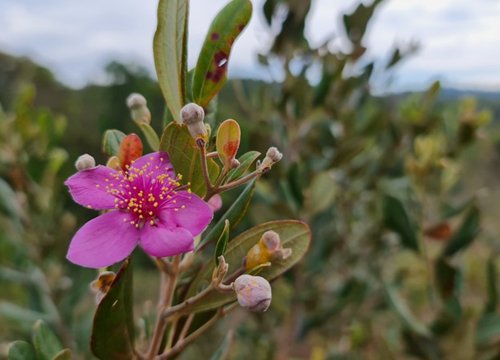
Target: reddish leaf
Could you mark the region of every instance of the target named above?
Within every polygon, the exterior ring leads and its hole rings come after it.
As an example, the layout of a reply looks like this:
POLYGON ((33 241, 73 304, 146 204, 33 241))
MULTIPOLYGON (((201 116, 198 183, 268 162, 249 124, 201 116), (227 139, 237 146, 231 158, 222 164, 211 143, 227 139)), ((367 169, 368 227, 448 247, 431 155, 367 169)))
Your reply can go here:
POLYGON ((143 152, 143 145, 141 139, 135 134, 133 133, 126 136, 121 142, 118 156, 122 170, 125 170, 127 166, 137 159, 142 156, 143 152))

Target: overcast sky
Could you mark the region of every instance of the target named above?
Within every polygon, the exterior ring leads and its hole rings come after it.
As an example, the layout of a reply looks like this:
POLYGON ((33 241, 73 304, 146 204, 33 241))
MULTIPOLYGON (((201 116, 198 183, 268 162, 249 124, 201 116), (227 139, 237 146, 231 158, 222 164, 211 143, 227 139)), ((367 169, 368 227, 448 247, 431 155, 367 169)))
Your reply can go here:
MULTIPOLYGON (((152 49, 151 44, 156 22, 156 0, 0 0, 0 50, 19 55, 27 55, 54 71, 58 79, 72 86, 79 87, 89 82, 102 81, 102 67, 110 60, 134 61, 143 64, 153 71, 152 49)), ((372 51, 369 55, 383 60, 395 42, 419 41, 421 49, 417 55, 399 67, 394 89, 420 88, 437 79, 443 80, 447 86, 480 89, 500 89, 500 0, 387 0, 380 8, 373 23, 368 40, 372 51)), ((256 54, 265 50, 270 43, 266 26, 259 11, 264 0, 253 0, 255 10, 249 27, 238 40, 230 64, 230 76, 265 77, 264 73, 257 63, 256 54)), ((352 9, 358 0, 313 0, 313 9, 307 23, 307 35, 312 44, 318 44, 330 34, 340 31, 340 12, 352 9)), ((189 63, 193 65, 210 22, 227 0, 191 0, 189 44, 189 63)))

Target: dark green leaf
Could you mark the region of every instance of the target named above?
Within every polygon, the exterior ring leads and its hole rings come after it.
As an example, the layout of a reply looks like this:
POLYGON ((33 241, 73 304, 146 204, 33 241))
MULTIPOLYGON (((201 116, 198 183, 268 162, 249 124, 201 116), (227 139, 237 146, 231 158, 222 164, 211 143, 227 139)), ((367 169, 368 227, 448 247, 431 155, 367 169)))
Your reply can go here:
POLYGON ((495 313, 498 301, 498 275, 494 257, 489 259, 487 266, 487 277, 488 299, 485 308, 484 313, 495 313))
MULTIPOLYGON (((225 259, 229 265, 229 273, 236 270, 241 264, 244 258, 252 246, 258 243, 264 232, 271 230, 278 233, 282 242, 283 247, 292 249, 292 255, 284 260, 277 260, 272 262, 271 266, 264 268, 258 275, 270 280, 273 280, 299 262, 307 251, 311 240, 311 233, 308 225, 302 222, 294 220, 282 220, 265 223, 252 228, 244 232, 229 242, 228 247, 225 253, 225 259)), ((201 301, 187 308, 185 312, 195 312, 204 311, 216 308, 231 301, 235 300, 235 293, 221 293, 214 291, 201 301)), ((188 297, 195 295, 210 283, 212 271, 216 263, 212 260, 202 268, 192 283, 188 292, 188 297)))
POLYGON ((32 345, 24 341, 16 341, 9 345, 8 360, 35 360, 37 359, 32 345))
POLYGON ((222 255, 224 255, 229 239, 229 230, 230 224, 229 220, 226 219, 225 221, 223 230, 216 244, 216 245, 214 260, 217 266, 218 264, 219 266, 219 262, 218 258, 222 255))
POLYGON ((443 299, 448 299, 454 295, 456 295, 456 291, 458 286, 460 275, 459 271, 454 267, 445 260, 447 259, 439 258, 435 265, 435 271, 436 283, 439 291, 443 299))
POLYGON ((91 340, 91 349, 95 356, 102 360, 116 360, 133 359, 133 353, 134 331, 133 316, 132 269, 130 265, 130 261, 128 258, 123 264, 117 274, 108 292, 104 297, 99 304, 94 317, 91 340))
POLYGON ((33 330, 33 343, 39 360, 52 360, 63 348, 59 340, 46 323, 40 320, 35 323, 33 330))
MULTIPOLYGON (((182 181, 184 184, 191 183, 190 187, 193 192, 202 198, 206 193, 206 187, 203 175, 201 164, 200 152, 194 140, 189 133, 186 126, 174 123, 170 123, 165 129, 162 136, 160 144, 160 150, 167 152, 176 172, 182 175, 182 181)), ((213 159, 207 159, 208 169, 212 183, 216 180, 219 174, 220 169, 213 159)))
POLYGON ((110 156, 117 156, 119 152, 121 142, 126 135, 122 132, 114 129, 110 129, 105 132, 103 138, 102 149, 104 153, 110 156))
POLYGON ((386 196, 384 200, 384 220, 387 227, 400 235, 401 241, 404 246, 419 253, 419 245, 415 229, 411 222, 407 212, 400 200, 391 196, 386 196))
POLYGON ((223 8, 212 22, 204 42, 195 70, 193 82, 193 95, 195 102, 204 107, 207 106, 210 101, 220 90, 224 84, 227 78, 227 68, 231 50, 233 43, 249 22, 252 12, 252 4, 250 0, 233 0, 223 8))
POLYGON ((256 151, 249 151, 241 156, 238 160, 239 160, 240 164, 241 165, 236 168, 231 170, 228 174, 227 182, 230 182, 239 178, 248 170, 255 161, 261 154, 260 152, 256 151))
POLYGON ((187 36, 189 5, 189 0, 160 0, 158 7, 158 23, 154 38, 153 46, 155 65, 159 84, 167 105, 173 117, 176 121, 180 122, 180 111, 185 101, 185 89, 187 46, 187 36))
POLYGON ((361 2, 358 6, 351 14, 347 14, 343 16, 343 20, 345 29, 348 36, 352 43, 360 45, 363 37, 365 33, 369 22, 372 18, 374 12, 376 8, 383 0, 375 0, 369 5, 367 6, 361 2))
POLYGON ((446 257, 453 256, 454 254, 470 245, 479 232, 480 230, 480 214, 478 208, 473 207, 467 214, 459 229, 454 233, 448 242, 441 256, 446 257))
POLYGON ((205 245, 215 240, 223 230, 227 219, 230 223, 230 229, 234 228, 239 222, 243 217, 248 209, 250 203, 254 193, 255 187, 255 180, 253 180, 247 184, 245 188, 231 206, 226 212, 207 234, 203 238, 199 245, 198 244, 198 249, 202 249, 205 245))

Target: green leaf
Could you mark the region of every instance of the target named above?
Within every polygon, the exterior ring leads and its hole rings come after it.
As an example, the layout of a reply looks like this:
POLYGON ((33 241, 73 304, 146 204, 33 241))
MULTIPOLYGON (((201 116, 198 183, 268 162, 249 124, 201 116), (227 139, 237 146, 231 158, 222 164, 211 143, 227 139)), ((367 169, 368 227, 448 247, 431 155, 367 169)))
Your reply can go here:
MULTIPOLYGON (((311 239, 311 232, 307 224, 294 220, 280 220, 262 224, 252 228, 244 232, 229 242, 228 247, 225 253, 225 259, 229 265, 229 273, 238 269, 251 247, 255 245, 266 231, 272 230, 278 233, 282 242, 283 247, 292 249, 292 255, 284 260, 279 260, 272 262, 271 266, 264 268, 259 275, 271 281, 292 267, 304 256, 308 249, 311 239)), ((190 306, 184 311, 187 313, 204 311, 213 309, 235 300, 235 293, 221 293, 213 291, 201 301, 190 306)), ((212 260, 202 268, 192 283, 188 292, 188 297, 192 296, 210 284, 212 271, 216 263, 212 260)))
POLYGON ((255 179, 247 184, 245 188, 242 192, 226 212, 213 227, 203 238, 198 246, 198 250, 203 248, 207 244, 215 240, 223 230, 227 219, 230 223, 230 229, 234 228, 239 222, 243 217, 247 211, 255 190, 255 179))
POLYGON ((70 349, 64 349, 54 356, 53 360, 71 360, 72 358, 72 353, 70 349))
POLYGON ((403 300, 397 292, 394 286, 384 283, 384 288, 386 296, 387 301, 390 306, 395 312, 399 317, 402 323, 410 330, 415 333, 426 337, 430 335, 430 333, 426 326, 419 322, 410 311, 406 305, 403 300))
POLYGON ((210 360, 223 360, 227 358, 229 354, 229 351, 234 339, 234 333, 231 329, 225 337, 223 341, 215 353, 211 356, 210 360))
POLYGON ((219 259, 218 261, 219 256, 224 255, 227 245, 229 238, 229 228, 230 224, 229 220, 226 219, 225 221, 223 230, 216 244, 216 246, 214 260, 217 266, 219 265, 219 259))
POLYGON ((407 212, 400 200, 392 196, 386 196, 384 199, 384 221, 386 226, 393 231, 400 235, 401 241, 404 246, 419 253, 419 245, 415 229, 411 222, 407 212))
POLYGON ((441 257, 446 257, 453 256, 454 254, 470 245, 479 232, 480 230, 480 215, 479 211, 477 207, 473 207, 467 214, 459 229, 453 234, 442 253, 441 257))
POLYGON ((18 203, 17 198, 14 192, 8 183, 4 179, 0 178, 0 212, 12 218, 20 218, 22 214, 22 210, 18 203))
MULTIPOLYGON (((201 166, 200 153, 194 140, 189 133, 186 126, 174 123, 170 123, 165 129, 162 136, 160 144, 160 150, 167 152, 176 172, 181 174, 183 183, 191 183, 190 187, 193 192, 202 197, 206 194, 206 187, 201 166)), ((218 177, 220 169, 213 159, 207 159, 208 169, 211 181, 214 182, 218 177)))
POLYGON ((103 138, 102 149, 104 153, 110 156, 117 156, 119 152, 121 142, 126 135, 122 132, 118 130, 114 129, 110 129, 105 131, 103 138))
POLYGON ((496 314, 489 314, 482 317, 479 321, 477 325, 476 334, 476 340, 478 344, 483 345, 488 343, 494 339, 500 339, 500 315, 496 314))
POLYGON ((91 338, 91 347, 92 351, 96 357, 102 360, 120 360, 133 358, 134 327, 133 320, 133 294, 132 292, 133 272, 128 258, 123 264, 117 274, 108 292, 101 301, 95 313, 91 338))
POLYGON ((227 182, 230 182, 239 178, 246 172, 257 159, 261 154, 260 152, 256 151, 249 151, 241 156, 238 160, 239 160, 240 164, 241 165, 236 168, 231 170, 228 174, 227 182))
POLYGON ((204 42, 195 70, 193 81, 193 95, 195 102, 204 107, 207 106, 210 101, 220 90, 224 84, 227 78, 227 67, 233 43, 249 22, 252 12, 252 4, 250 0, 233 0, 223 8, 212 22, 204 42))
POLYGON ((63 348, 60 341, 45 322, 39 319, 35 324, 33 330, 33 343, 39 360, 52 360, 63 348))
POLYGON ((187 48, 187 37, 189 5, 189 0, 160 0, 158 7, 158 22, 156 31, 154 37, 153 45, 155 66, 160 87, 166 102, 167 106, 175 120, 180 123, 180 111, 185 101, 185 95, 186 91, 185 86, 186 70, 187 48))
POLYGON ((160 142, 159 138, 155 131, 149 124, 145 123, 140 123, 139 126, 150 148, 154 151, 158 151, 160 142))
POLYGON ((27 342, 23 341, 16 341, 11 343, 9 347, 8 356, 8 360, 35 360, 37 359, 32 345, 27 342))

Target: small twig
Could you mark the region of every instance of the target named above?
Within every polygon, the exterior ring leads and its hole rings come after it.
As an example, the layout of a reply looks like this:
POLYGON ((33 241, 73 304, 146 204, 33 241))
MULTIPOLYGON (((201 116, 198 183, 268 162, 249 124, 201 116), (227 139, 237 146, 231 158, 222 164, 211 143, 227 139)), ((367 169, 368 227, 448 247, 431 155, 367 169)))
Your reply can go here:
POLYGON ((155 257, 151 257, 157 266, 161 271, 166 273, 172 275, 175 273, 174 269, 171 263, 164 260, 165 259, 155 257))
POLYGON ((202 170, 203 176, 207 189, 207 193, 210 193, 213 189, 214 188, 212 183, 211 182, 208 170, 207 157, 207 153, 204 140, 199 139, 196 143, 200 151, 200 159, 202 170))
POLYGON ((186 347, 199 337, 214 325, 218 320, 224 316, 235 307, 236 303, 234 303, 224 308, 220 308, 214 316, 200 327, 184 339, 180 339, 171 349, 165 352, 161 355, 156 357, 156 360, 165 360, 170 358, 176 355, 182 351, 186 347))
POLYGON ((190 314, 187 318, 184 324, 179 337, 179 341, 184 339, 186 336, 191 326, 192 322, 194 318, 194 314, 190 314))
POLYGON ((263 171, 258 169, 254 171, 241 178, 226 184, 219 187, 213 191, 212 196, 218 193, 224 192, 232 189, 247 183, 253 179, 259 177, 266 172, 263 171))
POLYGON ((218 157, 218 153, 216 151, 214 152, 210 152, 206 154, 206 157, 209 158, 216 158, 218 157))

